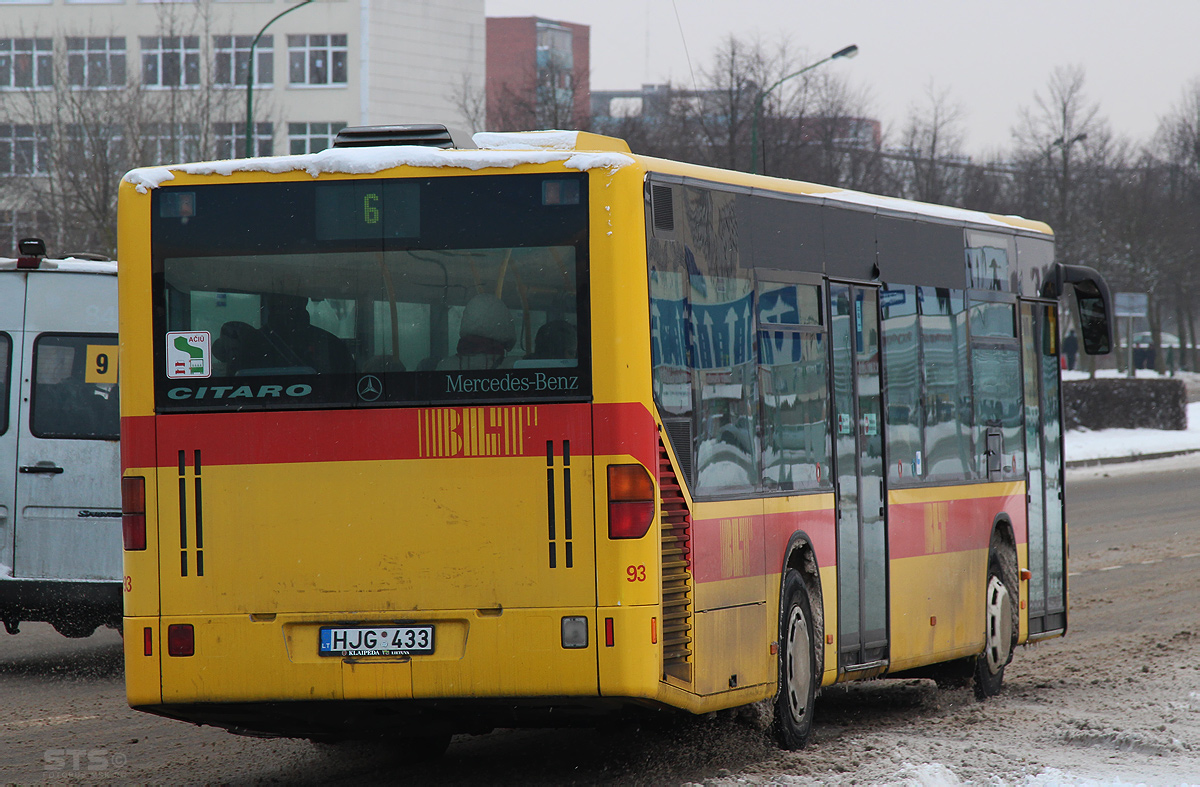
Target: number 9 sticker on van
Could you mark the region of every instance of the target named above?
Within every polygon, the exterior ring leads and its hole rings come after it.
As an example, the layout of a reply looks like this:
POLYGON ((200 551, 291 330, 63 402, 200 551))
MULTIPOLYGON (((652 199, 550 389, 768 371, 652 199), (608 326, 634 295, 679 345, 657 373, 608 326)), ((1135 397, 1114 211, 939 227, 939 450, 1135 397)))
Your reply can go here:
POLYGON ((190 331, 188 332, 167 332, 166 337, 166 372, 168 378, 207 378, 211 376, 211 334, 207 331, 190 331))

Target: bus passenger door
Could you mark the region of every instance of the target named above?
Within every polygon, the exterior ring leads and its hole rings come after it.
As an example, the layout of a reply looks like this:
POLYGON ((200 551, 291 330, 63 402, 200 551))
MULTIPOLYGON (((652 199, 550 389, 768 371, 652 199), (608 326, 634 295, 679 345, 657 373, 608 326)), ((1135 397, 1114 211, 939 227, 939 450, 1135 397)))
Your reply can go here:
POLYGON ((1060 413, 1057 308, 1053 304, 1021 302, 1026 461, 1028 472, 1027 508, 1028 536, 1028 564, 1031 574, 1028 585, 1030 635, 1063 630, 1066 624, 1065 544, 1062 485, 1063 478, 1062 433, 1060 413))
POLYGON ((120 578, 122 563, 120 512, 119 418, 117 385, 116 286, 115 276, 48 274, 29 277, 20 381, 22 407, 17 428, 16 505, 13 576, 31 578, 116 581, 120 578))
POLYGON ((878 303, 877 288, 833 283, 829 284, 835 433, 837 516, 838 637, 839 671, 870 669, 881 665, 888 658, 887 557, 884 512, 884 479, 878 303))

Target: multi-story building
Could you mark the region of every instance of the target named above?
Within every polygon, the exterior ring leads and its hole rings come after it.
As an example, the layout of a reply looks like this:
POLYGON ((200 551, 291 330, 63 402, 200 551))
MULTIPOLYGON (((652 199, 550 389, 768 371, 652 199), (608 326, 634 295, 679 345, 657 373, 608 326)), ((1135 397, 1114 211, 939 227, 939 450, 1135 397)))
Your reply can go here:
POLYGON ((487 19, 486 94, 486 111, 490 127, 496 130, 526 130, 543 128, 586 129, 590 115, 590 26, 533 17, 494 17, 487 19))
POLYGON ((255 155, 317 152, 327 147, 345 125, 424 122, 472 125, 464 115, 469 90, 481 91, 484 83, 485 27, 484 0, 123 0, 0 0, 0 184, 0 255, 8 254, 13 236, 49 231, 36 226, 40 208, 43 222, 66 221, 59 209, 47 209, 46 182, 55 177, 59 191, 100 162, 124 168, 184 159, 240 157, 246 153, 247 79, 255 34, 277 17, 253 47, 252 129, 251 152, 255 155), (74 163, 71 154, 86 154, 74 163))

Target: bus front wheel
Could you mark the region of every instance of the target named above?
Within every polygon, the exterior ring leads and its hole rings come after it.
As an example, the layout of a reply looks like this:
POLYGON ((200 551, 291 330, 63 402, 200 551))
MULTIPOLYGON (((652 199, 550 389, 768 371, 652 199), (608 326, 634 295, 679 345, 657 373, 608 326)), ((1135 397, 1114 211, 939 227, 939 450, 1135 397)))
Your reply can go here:
POLYGON ((1004 669, 1011 659, 1013 650, 1012 599, 1003 581, 999 563, 994 558, 989 563, 988 579, 985 612, 985 651, 977 657, 974 674, 974 692, 979 701, 998 694, 1002 686, 1004 669))
POLYGON ((789 568, 784 579, 780 620, 779 673, 779 688, 775 702, 773 728, 774 737, 782 748, 792 750, 801 749, 806 745, 812 730, 816 689, 820 674, 816 657, 813 619, 808 592, 802 577, 798 571, 789 568))

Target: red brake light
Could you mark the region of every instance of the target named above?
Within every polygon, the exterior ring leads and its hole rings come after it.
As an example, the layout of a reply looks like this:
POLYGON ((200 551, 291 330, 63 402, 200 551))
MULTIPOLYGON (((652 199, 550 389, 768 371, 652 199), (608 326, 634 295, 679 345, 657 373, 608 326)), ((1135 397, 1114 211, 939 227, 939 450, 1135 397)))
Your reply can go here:
POLYGON ((144 627, 144 656, 153 656, 153 635, 151 627, 144 627))
POLYGON ((173 624, 168 626, 167 645, 168 655, 175 657, 184 657, 194 655, 194 630, 192 624, 173 624))
POLYGON ((128 476, 121 479, 122 506, 122 529, 124 549, 129 551, 146 550, 145 479, 139 476, 128 476))
POLYGON ((654 517, 655 506, 653 481, 646 469, 640 464, 608 466, 609 537, 615 539, 634 539, 643 537, 648 531, 654 517))

